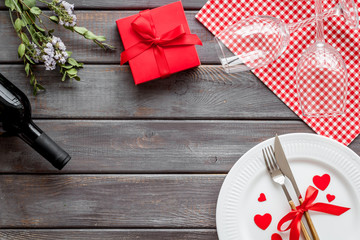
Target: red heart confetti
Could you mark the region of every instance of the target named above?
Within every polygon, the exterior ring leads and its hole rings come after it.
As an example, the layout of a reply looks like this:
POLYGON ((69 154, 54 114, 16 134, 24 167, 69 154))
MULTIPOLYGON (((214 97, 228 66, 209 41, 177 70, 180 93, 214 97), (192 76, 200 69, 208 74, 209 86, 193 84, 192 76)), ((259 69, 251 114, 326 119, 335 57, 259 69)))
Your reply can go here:
POLYGON ((335 199, 335 195, 327 194, 326 197, 328 201, 329 202, 331 202, 335 199))
POLYGON ((265 194, 263 193, 261 193, 258 199, 259 202, 263 202, 267 200, 265 194))
POLYGON ((263 230, 267 229, 267 228, 270 224, 272 220, 272 216, 268 213, 267 213, 263 215, 256 214, 258 215, 255 215, 254 220, 255 224, 260 228, 263 230))
POLYGON ((271 237, 271 240, 282 240, 282 238, 278 233, 274 233, 271 237))
POLYGON ((323 174, 325 175, 319 176, 317 175, 313 177, 313 182, 317 188, 318 188, 323 191, 327 188, 330 182, 330 176, 327 174, 323 174))

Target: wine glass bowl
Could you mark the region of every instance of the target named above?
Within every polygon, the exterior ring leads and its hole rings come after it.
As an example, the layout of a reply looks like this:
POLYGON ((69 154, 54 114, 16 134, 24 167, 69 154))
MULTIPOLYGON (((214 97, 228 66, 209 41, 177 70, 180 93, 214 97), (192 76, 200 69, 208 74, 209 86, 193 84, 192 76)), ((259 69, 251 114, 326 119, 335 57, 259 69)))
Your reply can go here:
POLYGON ((224 69, 227 73, 231 73, 255 69, 269 64, 279 57, 285 50, 289 42, 289 33, 285 24, 279 19, 269 16, 254 16, 242 20, 228 27, 215 37, 217 44, 217 54, 224 69))
POLYGON ((319 42, 309 47, 303 54, 299 61, 297 68, 297 87, 300 105, 303 115, 307 117, 316 117, 340 115, 344 113, 347 94, 347 85, 348 79, 346 67, 344 60, 337 50, 330 45, 324 42, 319 42))
MULTIPOLYGON (((219 33, 215 38, 215 47, 221 64, 226 73, 232 73, 251 70, 265 66, 277 59, 285 50, 289 42, 289 38, 290 34, 315 21, 315 17, 311 17, 307 19, 303 19, 297 22, 289 24, 285 24, 282 20, 269 16, 252 16, 241 20, 229 26, 219 33)), ((353 0, 340 0, 338 4, 333 8, 324 12, 322 18, 329 17, 335 15, 343 15, 348 25, 355 29, 359 28, 359 20, 357 8, 353 0)))
MULTIPOLYGON (((345 110, 347 93, 348 78, 346 66, 342 57, 338 51, 330 45, 325 42, 324 36, 322 0, 315 0, 316 36, 316 42, 306 49, 299 61, 296 74, 298 94, 301 109, 303 115, 309 117, 334 116, 344 114, 345 110)), ((358 14, 354 0, 340 0, 339 4, 335 7, 335 11, 340 10, 348 24, 354 28, 358 28, 358 14)))

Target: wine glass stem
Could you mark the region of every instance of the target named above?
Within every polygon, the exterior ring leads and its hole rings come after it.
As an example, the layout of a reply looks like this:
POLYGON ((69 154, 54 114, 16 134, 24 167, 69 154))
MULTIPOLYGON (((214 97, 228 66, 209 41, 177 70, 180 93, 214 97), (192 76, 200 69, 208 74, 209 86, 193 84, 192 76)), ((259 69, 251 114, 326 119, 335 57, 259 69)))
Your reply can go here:
MULTIPOLYGON (((289 33, 291 34, 294 32, 295 32, 312 23, 317 22, 316 17, 316 15, 309 18, 292 23, 287 25, 289 33)), ((324 11, 320 17, 321 20, 330 17, 334 15, 338 15, 338 8, 336 7, 326 11, 324 11)))
POLYGON ((322 4, 322 0, 315 0, 315 9, 316 27, 316 41, 317 43, 321 42, 323 43, 325 42, 324 37, 324 32, 323 19, 322 4))

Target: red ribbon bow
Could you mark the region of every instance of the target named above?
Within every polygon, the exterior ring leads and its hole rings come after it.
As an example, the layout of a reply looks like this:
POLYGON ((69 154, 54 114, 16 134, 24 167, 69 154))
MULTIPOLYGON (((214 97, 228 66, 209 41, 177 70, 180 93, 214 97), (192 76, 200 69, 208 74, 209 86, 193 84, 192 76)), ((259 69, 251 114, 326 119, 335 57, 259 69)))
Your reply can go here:
POLYGON ((153 48, 154 55, 156 60, 161 78, 164 78, 170 75, 170 69, 167 61, 165 55, 163 48, 167 47, 171 47, 191 45, 202 45, 202 43, 198 37, 194 34, 187 34, 182 24, 171 30, 161 35, 162 36, 157 35, 155 27, 149 10, 144 11, 140 12, 138 17, 131 23, 133 29, 138 35, 142 40, 131 47, 122 52, 121 57, 121 65, 134 58, 150 48, 153 48))
POLYGON ((286 231, 290 229, 290 240, 298 240, 300 236, 301 219, 304 213, 309 210, 321 212, 339 216, 350 209, 350 208, 343 207, 325 203, 313 203, 318 195, 318 190, 311 186, 309 186, 306 192, 305 200, 302 205, 296 207, 296 210, 293 210, 283 217, 279 222, 277 228, 280 231, 286 231), (286 229, 282 230, 282 225, 290 220, 291 222, 286 229))

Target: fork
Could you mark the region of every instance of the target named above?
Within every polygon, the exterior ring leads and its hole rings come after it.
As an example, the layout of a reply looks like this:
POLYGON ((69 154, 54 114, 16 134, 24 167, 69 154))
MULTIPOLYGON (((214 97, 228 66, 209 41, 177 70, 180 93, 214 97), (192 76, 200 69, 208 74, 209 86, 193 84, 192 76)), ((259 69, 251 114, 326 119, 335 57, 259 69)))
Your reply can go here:
MULTIPOLYGON (((296 207, 285 185, 285 176, 280 169, 275 159, 274 155, 274 151, 272 146, 268 146, 270 147, 265 147, 262 151, 266 167, 273 181, 281 186, 286 197, 291 208, 291 209, 295 210, 297 208, 296 207)), ((301 222, 301 229, 306 240, 311 240, 306 228, 302 221, 301 222)))

